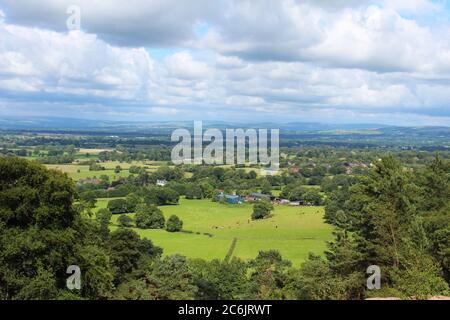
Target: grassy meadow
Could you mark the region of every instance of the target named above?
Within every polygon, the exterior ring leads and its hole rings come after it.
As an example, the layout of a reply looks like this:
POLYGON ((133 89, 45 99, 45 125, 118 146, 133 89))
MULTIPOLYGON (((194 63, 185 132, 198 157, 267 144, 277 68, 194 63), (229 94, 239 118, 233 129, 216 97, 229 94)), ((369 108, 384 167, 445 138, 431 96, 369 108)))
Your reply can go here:
MULTIPOLYGON (((323 207, 295 207, 276 205, 273 216, 268 219, 256 221, 250 219, 252 208, 251 204, 235 205, 230 205, 212 202, 211 200, 188 200, 181 198, 179 206, 165 206, 161 207, 166 219, 173 214, 179 216, 184 222, 183 229, 189 232, 171 233, 164 230, 147 230, 135 229, 141 236, 149 238, 157 245, 162 246, 165 255, 179 253, 192 258, 202 258, 208 260, 225 257, 234 238, 238 240, 233 256, 248 259, 254 258, 260 250, 276 249, 280 251, 283 257, 291 261, 297 266, 307 258, 309 251, 321 255, 326 248, 326 242, 332 239, 332 227, 323 222, 323 207)), ((99 199, 97 204, 98 208, 105 207, 110 199, 99 199)), ((114 215, 112 221, 114 230, 119 215, 114 215)))

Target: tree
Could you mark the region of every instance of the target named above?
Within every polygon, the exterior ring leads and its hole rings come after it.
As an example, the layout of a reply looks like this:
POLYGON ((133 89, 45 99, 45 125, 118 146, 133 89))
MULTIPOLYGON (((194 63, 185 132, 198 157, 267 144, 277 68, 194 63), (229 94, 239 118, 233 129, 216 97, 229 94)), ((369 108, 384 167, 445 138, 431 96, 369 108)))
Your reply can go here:
POLYGON ((202 195, 206 198, 212 198, 214 194, 214 189, 213 185, 211 185, 208 181, 204 181, 200 183, 200 187, 202 190, 202 195))
POLYGON ((132 166, 129 168, 129 172, 132 174, 139 174, 145 172, 145 168, 144 168, 137 166, 132 166))
POLYGON ((111 262, 117 271, 115 277, 115 283, 117 284, 127 277, 127 275, 133 271, 137 267, 141 254, 139 250, 140 239, 137 233, 130 229, 120 228, 111 233, 109 244, 109 249, 111 262))
POLYGON ((87 204, 90 209, 95 208, 97 201, 95 192, 91 191, 87 191, 80 194, 80 200, 87 204))
POLYGON ((109 201, 107 207, 110 211, 113 214, 117 214, 128 213, 133 212, 135 204, 131 203, 130 203, 124 199, 114 199, 109 201))
POLYGON ((256 202, 253 206, 253 210, 252 217, 253 220, 263 219, 270 215, 271 211, 274 209, 272 204, 268 201, 263 200, 263 201, 256 202))
POLYGON ((167 221, 166 230, 169 232, 178 232, 182 230, 183 225, 183 221, 176 216, 177 215, 172 215, 167 221))
POLYGON ((343 300, 348 299, 346 283, 338 277, 336 277, 330 269, 326 261, 319 256, 310 254, 308 260, 302 264, 299 275, 293 275, 298 277, 293 281, 296 289, 297 299, 316 300, 343 300))
MULTIPOLYGON (((16 158, 0 158, 0 295, 0 299, 56 299, 63 296, 68 297, 65 290, 66 272, 67 267, 80 262, 88 245, 105 254, 98 236, 98 224, 88 219, 82 219, 80 212, 76 211, 73 205, 75 190, 73 181, 61 172, 50 170, 39 164, 16 158)), ((95 266, 96 272, 105 273, 110 272, 110 266, 106 263, 95 266)), ((86 255, 87 260, 91 259, 86 255)))
POLYGON ((195 184, 190 184, 186 189, 185 191, 186 199, 202 199, 203 197, 203 192, 201 187, 195 184))
POLYGON ((229 300, 250 299, 251 297, 249 291, 253 291, 248 280, 248 263, 245 262, 239 259, 234 258, 228 262, 216 259, 211 261, 200 260, 200 259, 191 260, 190 267, 194 275, 194 282, 198 289, 196 296, 196 299, 207 300, 229 300))
POLYGON ((257 173, 253 170, 251 170, 248 174, 248 178, 251 180, 253 180, 257 178, 257 173))
POLYGON ((165 223, 165 219, 160 209, 153 205, 148 205, 142 204, 137 207, 135 218, 136 226, 143 229, 160 229, 164 228, 165 223))
POLYGON ((112 215, 112 214, 108 209, 102 208, 97 212, 96 216, 96 220, 99 222, 100 226, 100 231, 103 238, 104 239, 106 239, 109 235, 109 226, 112 215))
MULTIPOLYGON (((330 247, 332 251, 327 254, 327 267, 334 273, 339 275, 338 280, 346 289, 346 298, 362 298, 361 290, 356 284, 360 270, 370 265, 378 265, 382 269, 387 291, 393 290, 395 294, 408 298, 448 292, 448 286, 444 280, 446 267, 445 256, 449 257, 449 252, 440 248, 448 247, 448 232, 445 231, 450 224, 448 216, 448 201, 442 201, 441 197, 449 186, 441 177, 448 177, 445 169, 418 171, 413 175, 410 170, 403 168, 402 164, 391 155, 378 161, 367 175, 361 176, 358 183, 349 188, 344 187, 331 194, 326 214, 326 219, 352 233, 352 240, 339 235, 330 247), (433 190, 433 180, 435 180, 439 190, 433 190), (441 172, 436 175, 432 172, 441 172)), ((436 166, 442 168, 441 164, 436 166)))
POLYGON ((133 219, 129 216, 125 214, 121 214, 117 220, 117 221, 120 227, 125 228, 131 228, 133 225, 133 219))
POLYGON ((180 255, 172 255, 166 257, 162 260, 155 262, 147 279, 148 291, 154 300, 190 300, 195 298, 198 289, 194 284, 193 275, 190 269, 186 258, 180 255))
POLYGON ((44 166, 24 160, 15 158, 0 158, 0 167, 1 171, 0 180, 0 193, 1 197, 0 206, 0 221, 4 222, 7 227, 14 227, 25 228, 31 225, 36 225, 43 228, 49 228, 53 227, 60 228, 71 226, 79 216, 72 205, 75 192, 73 182, 63 174, 57 171, 51 170, 47 170, 44 166))
POLYGON ((308 189, 302 186, 295 186, 291 191, 289 195, 289 200, 294 201, 302 201, 304 196, 308 191, 308 189))
POLYGON ((308 191, 303 195, 303 200, 306 202, 316 206, 318 206, 322 204, 322 196, 321 196, 319 191, 315 189, 312 189, 308 191))
POLYGON ((424 216, 423 225, 428 237, 430 240, 430 253, 440 264, 443 270, 445 279, 450 283, 450 214, 450 201, 447 200, 450 198, 450 161, 445 160, 437 155, 427 166, 423 174, 419 178, 419 183, 423 186, 421 192, 420 210, 424 216))
POLYGON ((392 279, 393 287, 400 293, 401 297, 409 299, 413 298, 420 299, 426 299, 433 295, 444 295, 449 294, 449 286, 441 276, 441 269, 438 264, 434 261, 430 255, 419 248, 414 244, 410 243, 406 243, 400 255, 400 265, 392 271, 390 275, 392 279))
POLYGON ((149 205, 154 205, 158 206, 167 205, 173 205, 178 203, 179 199, 179 195, 176 191, 169 187, 155 187, 153 186, 148 188, 144 198, 145 203, 149 205))
POLYGON ((161 180, 165 180, 169 181, 174 180, 179 180, 183 179, 184 175, 184 174, 181 169, 177 167, 173 168, 171 168, 167 166, 160 166, 154 174, 155 178, 161 180))
POLYGON ((36 276, 32 278, 29 282, 24 284, 22 288, 15 298, 19 300, 44 300, 55 299, 58 294, 57 282, 54 274, 50 271, 39 265, 36 276))
POLYGON ((260 251, 257 257, 249 263, 253 271, 251 275, 251 280, 255 283, 258 290, 255 296, 256 299, 283 299, 284 297, 283 289, 287 280, 287 272, 291 266, 291 261, 283 260, 279 251, 274 250, 260 251))
POLYGON ((270 183, 265 179, 263 179, 261 183, 261 193, 271 195, 272 193, 272 187, 270 183))
POLYGON ((105 299, 110 297, 113 289, 114 271, 111 267, 109 254, 105 250, 94 245, 86 245, 81 248, 79 255, 78 264, 83 273, 81 292, 84 297, 88 297, 90 299, 105 299))
POLYGON ((136 194, 137 193, 131 193, 126 196, 127 210, 130 212, 132 212, 136 210, 136 208, 142 201, 141 197, 136 194))

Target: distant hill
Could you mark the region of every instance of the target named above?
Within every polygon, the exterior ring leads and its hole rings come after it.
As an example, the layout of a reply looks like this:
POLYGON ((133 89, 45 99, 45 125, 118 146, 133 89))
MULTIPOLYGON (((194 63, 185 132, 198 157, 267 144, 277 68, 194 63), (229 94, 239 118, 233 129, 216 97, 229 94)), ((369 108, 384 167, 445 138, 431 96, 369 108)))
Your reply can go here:
MULTIPOLYGON (((249 123, 217 121, 203 121, 203 128, 217 128, 221 130, 228 128, 255 128, 280 129, 280 138, 283 146, 329 145, 337 146, 372 147, 377 146, 381 147, 398 146, 408 149, 416 147, 429 148, 426 150, 450 150, 450 127, 427 126, 415 127, 401 127, 376 124, 334 124, 294 122, 290 123, 260 122, 249 123)), ((190 121, 141 122, 53 118, 25 117, 10 117, 0 119, 0 130, 17 132, 44 133, 94 135, 132 137, 157 137, 170 140, 170 135, 175 129, 184 128, 192 130, 194 122, 190 121)))
MULTIPOLYGON (((66 129, 99 129, 116 128, 129 129, 133 131, 141 129, 143 130, 153 128, 175 128, 184 127, 189 128, 193 126, 193 121, 166 121, 156 122, 148 121, 144 122, 122 121, 95 120, 68 118, 60 118, 54 117, 50 118, 30 117, 7 117, 5 118, 0 118, 0 129, 7 129, 12 130, 17 129, 22 130, 57 129, 55 130, 66 129)), ((263 128, 274 129, 278 128, 283 130, 304 131, 344 130, 372 129, 387 128, 390 126, 378 124, 333 124, 298 122, 286 123, 264 122, 255 122, 247 123, 239 122, 203 121, 204 127, 217 128, 221 129, 228 128, 263 128)))

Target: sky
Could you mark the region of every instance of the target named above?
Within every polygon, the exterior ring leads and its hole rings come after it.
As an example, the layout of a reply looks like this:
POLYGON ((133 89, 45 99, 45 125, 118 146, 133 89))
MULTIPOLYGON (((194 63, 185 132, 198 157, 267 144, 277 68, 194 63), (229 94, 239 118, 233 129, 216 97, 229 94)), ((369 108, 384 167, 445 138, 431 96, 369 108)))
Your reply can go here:
POLYGON ((0 0, 0 116, 57 117, 138 121, 197 120, 348 123, 373 123, 397 125, 450 125, 450 0, 165 0, 0 0), (67 21, 71 16, 66 10, 74 4, 80 8, 80 30, 68 30, 67 21))

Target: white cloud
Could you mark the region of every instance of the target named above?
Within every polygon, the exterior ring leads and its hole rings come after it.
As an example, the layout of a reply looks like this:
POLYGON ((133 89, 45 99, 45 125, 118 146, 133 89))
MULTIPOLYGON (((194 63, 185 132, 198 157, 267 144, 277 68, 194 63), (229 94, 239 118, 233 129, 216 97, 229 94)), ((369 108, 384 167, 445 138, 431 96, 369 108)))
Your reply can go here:
POLYGON ((19 78, 9 78, 11 79, 0 80, 0 90, 3 90, 11 92, 17 92, 21 93, 26 92, 39 92, 39 87, 43 85, 42 84, 35 80, 31 82, 23 80, 19 78))
POLYGON ((292 0, 281 0, 268 2, 238 1, 229 7, 223 19, 218 22, 202 40, 201 45, 205 48, 210 48, 226 55, 236 56, 251 61, 301 61, 321 64, 330 67, 358 68, 383 72, 403 71, 438 72, 449 67, 448 57, 450 53, 450 38, 443 36, 449 31, 422 26, 415 20, 404 18, 395 8, 414 10, 426 8, 437 8, 437 6, 427 1, 412 1, 407 7, 406 2, 393 2, 389 5, 385 4, 350 7, 345 6, 338 10, 328 11, 316 5, 299 4, 292 0))
POLYGON ((195 38, 195 27, 200 23, 213 15, 216 6, 213 1, 205 0, 191 0, 187 1, 167 0, 154 0, 150 1, 134 0, 129 0, 125 3, 121 0, 56 0, 42 0, 38 1, 32 0, 0 0, 0 6, 6 8, 8 12, 7 20, 27 26, 34 26, 43 27, 58 31, 67 31, 66 22, 68 18, 67 8, 72 5, 78 5, 81 10, 81 27, 87 32, 96 34, 101 38, 115 44, 131 46, 156 45, 174 45, 195 38))
POLYGON ((230 56, 226 56, 218 55, 216 62, 217 67, 227 69, 238 69, 246 67, 246 63, 242 60, 237 57, 230 56))
POLYGON ((132 117, 164 116, 184 119, 190 115, 222 117, 232 113, 251 118, 266 116, 270 119, 307 120, 345 117, 352 121, 378 120, 389 121, 389 114, 430 121, 433 117, 448 120, 450 95, 450 26, 425 25, 412 18, 405 19, 401 12, 433 12, 441 9, 424 0, 384 2, 360 1, 351 5, 347 0, 334 2, 281 0, 277 1, 223 0, 219 11, 212 5, 205 9, 199 9, 200 0, 193 2, 191 8, 161 1, 146 3, 131 1, 129 6, 113 6, 119 2, 80 1, 84 8, 83 18, 87 31, 51 31, 42 27, 57 29, 64 16, 49 17, 68 3, 63 1, 23 2, 0 0, 0 5, 8 5, 8 15, 3 23, 0 17, 0 106, 19 106, 28 112, 35 107, 53 115, 58 106, 71 114, 77 113, 132 117), (152 58, 143 46, 148 44, 162 45, 174 50, 164 58, 152 58), (200 42, 193 31, 200 21, 210 21, 200 42))
POLYGON ((23 81, 38 83, 39 88, 34 88, 44 93, 73 94, 85 97, 92 96, 114 97, 120 99, 136 99, 145 98, 148 82, 152 73, 153 63, 144 49, 124 49, 108 45, 95 36, 76 31, 64 34, 33 28, 20 27, 2 23, 0 27, 0 77, 11 78, 21 76, 23 81))
POLYGON ((165 59, 165 65, 170 75, 171 76, 176 78, 189 80, 190 79, 205 79, 210 75, 211 71, 207 64, 201 61, 196 60, 192 57, 190 53, 186 52, 180 52, 170 56, 165 59))

